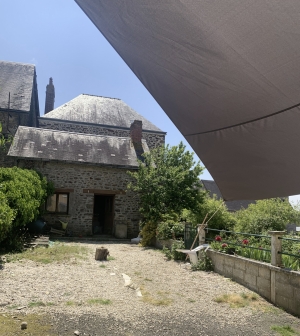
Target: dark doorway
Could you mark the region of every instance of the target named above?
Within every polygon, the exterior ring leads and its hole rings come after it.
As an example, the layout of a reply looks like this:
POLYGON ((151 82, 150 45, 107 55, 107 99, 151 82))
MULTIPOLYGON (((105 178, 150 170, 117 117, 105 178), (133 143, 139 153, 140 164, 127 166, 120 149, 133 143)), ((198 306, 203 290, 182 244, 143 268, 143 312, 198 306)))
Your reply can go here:
POLYGON ((99 235, 103 234, 110 235, 113 233, 114 207, 114 195, 95 195, 94 198, 93 221, 93 235, 99 235))

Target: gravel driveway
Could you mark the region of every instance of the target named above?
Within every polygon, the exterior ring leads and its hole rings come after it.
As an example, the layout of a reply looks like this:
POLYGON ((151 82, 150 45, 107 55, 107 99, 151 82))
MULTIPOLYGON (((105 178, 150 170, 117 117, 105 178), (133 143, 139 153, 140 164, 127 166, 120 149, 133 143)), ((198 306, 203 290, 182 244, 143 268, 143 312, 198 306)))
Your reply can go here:
MULTIPOLYGON (((76 260, 66 263, 39 264, 28 260, 6 264, 0 272, 0 315, 26 321, 26 314, 40 314, 51 326, 48 335, 73 335, 76 330, 81 335, 135 335, 207 335, 211 336, 248 335, 277 335, 270 327, 288 325, 300 334, 300 320, 277 308, 260 298, 254 307, 232 308, 226 303, 215 303, 215 297, 228 293, 253 293, 242 286, 213 272, 192 272, 187 264, 164 260, 164 254, 157 250, 144 248, 134 245, 102 242, 104 243, 76 243, 89 248, 88 260, 82 261, 76 260), (110 255, 115 259, 106 262, 94 261, 94 248, 104 246, 109 249, 110 255), (133 280, 129 288, 124 286, 124 278, 122 274, 128 275, 133 280), (140 288, 143 297, 139 297, 136 288, 140 288)), ((31 335, 29 325, 24 334, 31 335)), ((0 331, 0 336, 8 336, 0 331)))

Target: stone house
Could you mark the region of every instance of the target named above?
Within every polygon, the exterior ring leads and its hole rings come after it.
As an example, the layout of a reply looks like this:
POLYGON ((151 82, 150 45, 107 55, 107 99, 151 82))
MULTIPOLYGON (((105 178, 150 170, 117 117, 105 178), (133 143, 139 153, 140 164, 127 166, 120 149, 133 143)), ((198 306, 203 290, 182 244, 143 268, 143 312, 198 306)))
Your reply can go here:
MULTIPOLYGON (((54 88, 52 78, 47 86, 45 109, 45 116, 36 115, 36 123, 20 123, 14 134, 14 139, 7 156, 1 159, 8 165, 15 165, 25 168, 31 168, 40 172, 55 184, 55 193, 46 203, 44 217, 47 223, 54 226, 58 221, 68 222, 68 228, 74 235, 113 234, 120 237, 133 237, 137 235, 139 230, 139 198, 137 194, 127 190, 127 185, 131 181, 127 171, 135 171, 138 167, 138 159, 142 158, 142 153, 163 144, 165 140, 165 133, 158 128, 119 99, 109 98, 84 94, 80 95, 69 102, 51 111, 48 110, 54 103, 54 88), (118 228, 123 228, 122 233, 118 228)), ((9 113, 11 109, 7 108, 5 113, 9 113)))

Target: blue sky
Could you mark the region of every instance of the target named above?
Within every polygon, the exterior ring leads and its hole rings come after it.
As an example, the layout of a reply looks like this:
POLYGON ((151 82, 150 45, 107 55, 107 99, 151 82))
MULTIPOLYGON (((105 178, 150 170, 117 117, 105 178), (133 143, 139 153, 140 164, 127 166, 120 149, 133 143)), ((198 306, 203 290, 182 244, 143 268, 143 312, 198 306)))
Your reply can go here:
MULTIPOLYGON (((44 111, 45 89, 50 77, 53 77, 56 93, 55 108, 83 93, 93 94, 103 96, 120 98, 138 112, 167 133, 166 141, 171 145, 177 145, 181 140, 185 143, 188 149, 192 150, 181 134, 152 97, 115 51, 73 0, 0 0, 1 19, 0 24, 1 33, 0 38, 0 60, 36 64, 40 106, 41 115, 44 111)), ((201 178, 206 179, 211 179, 210 173, 206 169, 201 178)), ((196 154, 194 159, 198 160, 196 154)))

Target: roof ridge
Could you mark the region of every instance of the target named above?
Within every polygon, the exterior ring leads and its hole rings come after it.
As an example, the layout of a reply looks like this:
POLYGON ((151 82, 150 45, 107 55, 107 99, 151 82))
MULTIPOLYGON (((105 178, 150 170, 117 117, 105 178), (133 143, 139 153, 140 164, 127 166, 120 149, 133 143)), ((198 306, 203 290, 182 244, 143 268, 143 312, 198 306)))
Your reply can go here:
POLYGON ((119 98, 109 97, 105 96, 90 94, 83 93, 78 96, 82 95, 91 96, 102 98, 113 99, 123 101, 119 98))
MULTIPOLYGON (((62 130, 50 129, 44 128, 40 128, 28 126, 19 126, 20 128, 33 129, 39 131, 47 131, 51 132, 64 133, 80 135, 98 137, 103 137, 114 138, 118 138, 122 139, 131 140, 131 137, 129 136, 117 136, 113 135, 95 134, 86 133, 74 132, 66 131, 62 130)), ((146 140, 142 138, 142 142, 146 142, 146 140)))
POLYGON ((31 66, 35 67, 37 65, 30 63, 16 62, 1 60, 0 59, 0 63, 8 63, 13 64, 24 65, 31 66))

